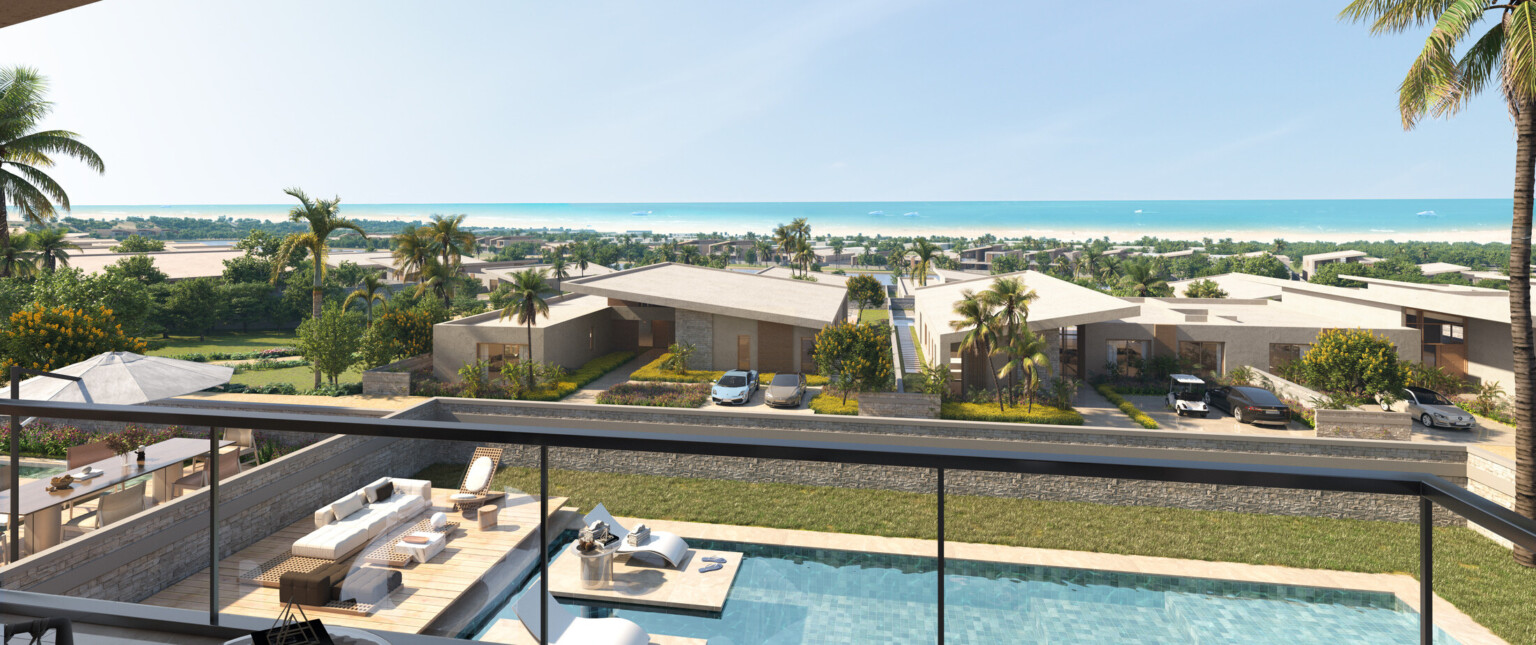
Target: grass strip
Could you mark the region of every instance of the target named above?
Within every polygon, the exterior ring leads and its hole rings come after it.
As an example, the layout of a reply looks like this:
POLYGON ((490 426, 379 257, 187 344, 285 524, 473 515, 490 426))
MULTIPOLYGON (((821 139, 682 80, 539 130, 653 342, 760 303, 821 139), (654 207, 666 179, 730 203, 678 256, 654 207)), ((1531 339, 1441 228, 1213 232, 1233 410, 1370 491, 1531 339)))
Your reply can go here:
POLYGON ((1115 405, 1130 418, 1146 429, 1159 429, 1160 425, 1152 418, 1137 408, 1130 402, 1123 397, 1112 387, 1106 384, 1097 386, 1096 390, 1110 402, 1115 405))

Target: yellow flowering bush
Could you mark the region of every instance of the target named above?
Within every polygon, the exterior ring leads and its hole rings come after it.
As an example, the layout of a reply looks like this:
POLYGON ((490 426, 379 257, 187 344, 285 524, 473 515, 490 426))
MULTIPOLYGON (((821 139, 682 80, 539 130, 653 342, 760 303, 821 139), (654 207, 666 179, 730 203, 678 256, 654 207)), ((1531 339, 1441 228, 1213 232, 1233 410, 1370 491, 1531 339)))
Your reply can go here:
POLYGON ((74 308, 61 306, 51 307, 35 305, 29 308, 12 313, 0 331, 0 370, 7 371, 14 364, 33 369, 50 370, 65 366, 105 352, 118 351, 145 352, 145 342, 126 333, 115 319, 112 310, 99 307, 74 308))
POLYGON ((1330 329, 1321 332, 1309 351, 1304 354, 1293 369, 1295 374, 1301 377, 1306 385, 1322 391, 1344 395, 1357 400, 1366 400, 1380 393, 1398 394, 1404 386, 1406 368, 1399 357, 1395 346, 1386 338, 1368 330, 1356 329, 1330 329))

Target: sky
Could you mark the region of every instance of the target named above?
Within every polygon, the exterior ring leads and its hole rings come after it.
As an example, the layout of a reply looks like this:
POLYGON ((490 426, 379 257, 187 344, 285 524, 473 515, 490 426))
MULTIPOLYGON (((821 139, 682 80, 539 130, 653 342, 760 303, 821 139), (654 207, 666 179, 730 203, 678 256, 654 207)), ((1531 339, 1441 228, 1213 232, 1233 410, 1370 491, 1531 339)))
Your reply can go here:
POLYGON ((288 185, 359 203, 1455 198, 1509 197, 1513 182, 1513 126, 1498 96, 1482 96, 1462 114, 1403 131, 1396 106, 1396 86, 1423 43, 1424 32, 1382 37, 1336 19, 1344 1, 1139 3, 1122 0, 1095 3, 941 0, 718 2, 504 2, 107 0, 0 30, 0 65, 34 66, 50 78, 56 109, 46 125, 77 131, 107 162, 104 176, 67 162, 55 171, 76 205, 285 203, 288 185))

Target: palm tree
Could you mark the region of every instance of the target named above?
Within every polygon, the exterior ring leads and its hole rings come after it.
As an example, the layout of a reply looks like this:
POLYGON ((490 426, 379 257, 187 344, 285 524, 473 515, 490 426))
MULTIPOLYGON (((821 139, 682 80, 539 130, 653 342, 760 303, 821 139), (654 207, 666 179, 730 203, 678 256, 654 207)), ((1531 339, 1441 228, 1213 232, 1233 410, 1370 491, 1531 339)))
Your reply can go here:
POLYGON ((988 373, 992 375, 997 395, 1000 411, 1004 410, 1005 401, 1001 389, 1001 384, 996 371, 992 369, 991 357, 998 342, 996 326, 993 319, 993 308, 969 288, 962 291, 960 300, 953 303, 953 311, 960 318, 950 322, 950 326, 957 331, 965 331, 960 344, 962 351, 969 351, 981 357, 986 364, 988 373))
POLYGON ((572 245, 572 260, 579 269, 581 277, 584 277, 584 272, 589 265, 592 258, 592 251, 588 244, 583 242, 579 242, 572 245))
POLYGON ((1073 267, 1071 262, 1065 254, 1056 257, 1054 262, 1055 272, 1065 279, 1071 279, 1075 277, 1073 267))
POLYGON ((435 257, 429 257, 421 269, 420 280, 416 293, 417 298, 429 290, 443 300, 445 306, 451 307, 454 296, 454 285, 460 271, 455 267, 442 263, 435 257))
POLYGON ((362 277, 357 286, 358 288, 347 296, 342 305, 343 310, 347 309, 354 300, 362 300, 365 310, 367 323, 371 326, 373 305, 374 302, 385 302, 386 298, 387 288, 384 278, 379 272, 370 272, 362 277))
POLYGON ((1168 291, 1169 287, 1168 283, 1156 272, 1151 264, 1147 262, 1127 262, 1122 265, 1123 273, 1121 280, 1121 285, 1129 289, 1133 296, 1144 297, 1152 297, 1168 291))
POLYGON ((461 265, 463 255, 472 255, 478 251, 478 243, 473 233, 461 230, 461 226, 467 215, 462 214, 447 216, 433 214, 428 224, 421 229, 420 234, 427 240, 430 250, 438 255, 443 265, 450 266, 457 270, 461 265))
MULTIPOLYGON (((1026 286, 1021 278, 1014 276, 995 279, 988 289, 979 294, 987 305, 997 309, 995 320, 1003 327, 1002 346, 1009 354, 1010 361, 1016 358, 1010 350, 1014 347, 1021 336, 1021 332, 1028 334, 1027 324, 1029 304, 1038 298, 1037 294, 1026 286)), ((1010 400, 1016 381, 1016 377, 1010 375, 1009 390, 1010 400)))
MULTIPOLYGON (((531 329, 540 314, 547 318, 549 314, 549 306, 542 296, 550 290, 545 281, 545 274, 543 270, 528 269, 514 274, 507 305, 502 312, 501 319, 514 318, 517 323, 526 325, 528 337, 528 361, 533 358, 533 345, 531 329)), ((527 370, 527 388, 533 390, 533 370, 527 370)))
POLYGON ((1021 334, 1009 340, 1005 346, 1009 359, 999 372, 999 376, 1008 376, 1011 381, 1018 372, 1022 371, 1026 378, 1025 382, 1028 395, 1028 410, 1032 411, 1033 400, 1040 381, 1041 372, 1050 370, 1051 363, 1048 354, 1049 347, 1044 338, 1025 328, 1021 334))
POLYGON ((756 253, 756 262, 764 264, 768 264, 774 247, 766 240, 760 238, 753 240, 753 247, 756 253))
POLYGON ((1275 238, 1272 243, 1271 250, 1271 255, 1280 255, 1288 248, 1288 244, 1283 238, 1275 238))
MULTIPOLYGON (((1536 346, 1533 342, 1530 287, 1533 186, 1536 182, 1536 4, 1529 0, 1482 1, 1378 0, 1353 0, 1341 13, 1340 18, 1354 22, 1370 22, 1372 33, 1396 33, 1434 24, 1424 48, 1411 65, 1399 88, 1399 107, 1403 128, 1412 129, 1423 116, 1452 116, 1481 91, 1490 87, 1499 91, 1516 123, 1515 175, 1509 267, 1509 285, 1515 390, 1516 452, 1515 512, 1536 519, 1536 408, 1533 404, 1533 372, 1536 368, 1536 346), (1477 36, 1477 24, 1497 9, 1497 21, 1477 36)), ((1522 565, 1536 568, 1536 553, 1516 546, 1514 559, 1522 565)))
POLYGON ((919 237, 915 242, 911 251, 915 256, 916 262, 913 268, 913 274, 920 286, 926 286, 926 277, 936 256, 940 254, 939 248, 924 238, 919 237))
POLYGON ((425 264, 431 256, 430 241, 423 236, 420 230, 409 228, 391 238, 394 247, 391 253, 395 263, 397 275, 402 281, 412 274, 420 275, 425 264))
POLYGON ((669 346, 666 359, 660 367, 664 370, 671 371, 681 374, 686 374, 689 361, 696 350, 694 345, 687 343, 674 343, 669 346))
MULTIPOLYGON (((47 80, 30 67, 0 68, 0 247, 16 252, 19 248, 10 242, 10 227, 7 221, 8 206, 14 206, 25 223, 42 228, 56 216, 55 204, 67 211, 71 208, 69 198, 63 187, 44 171, 55 165, 54 155, 73 157, 99 173, 104 173, 104 164, 98 154, 79 140, 77 133, 64 130, 38 130, 38 123, 52 111, 52 103, 44 98, 47 88, 47 80)), ((0 266, 0 277, 10 277, 13 263, 0 266)))
POLYGON ((1092 278, 1097 278, 1104 264, 1103 259, 1104 257, 1101 251, 1091 246, 1084 249, 1078 256, 1077 271, 1080 274, 1092 278))
POLYGON ((556 252, 550 260, 549 275, 555 279, 555 292, 561 292, 561 281, 569 277, 568 263, 562 253, 556 252))
MULTIPOLYGON (((307 221, 310 228, 308 233, 292 233, 285 237, 272 263, 273 272, 272 281, 276 282, 296 249, 308 250, 313 266, 312 317, 319 319, 322 311, 324 260, 328 245, 327 239, 333 233, 344 229, 355 231, 362 235, 367 235, 360 226, 339 216, 340 198, 312 200, 300 188, 289 188, 283 191, 301 203, 290 210, 289 217, 292 222, 307 221)), ((314 370, 314 387, 318 389, 321 385, 321 374, 318 364, 314 370)))
POLYGON ((32 237, 26 233, 18 236, 7 236, 0 239, 0 274, 17 278, 26 278, 35 274, 38 262, 38 255, 32 245, 32 237))
POLYGON ((797 243, 793 259, 795 263, 801 266, 801 276, 808 276, 810 267, 814 262, 816 257, 812 248, 806 241, 800 239, 797 243))
POLYGON ((781 258, 789 258, 795 249, 797 240, 796 234, 792 228, 788 225, 780 225, 772 231, 773 237, 773 241, 781 258))
POLYGON ((69 267, 68 250, 80 250, 80 247, 67 239, 65 229, 46 228, 31 234, 32 246, 41 257, 43 268, 48 271, 53 271, 56 267, 69 267))

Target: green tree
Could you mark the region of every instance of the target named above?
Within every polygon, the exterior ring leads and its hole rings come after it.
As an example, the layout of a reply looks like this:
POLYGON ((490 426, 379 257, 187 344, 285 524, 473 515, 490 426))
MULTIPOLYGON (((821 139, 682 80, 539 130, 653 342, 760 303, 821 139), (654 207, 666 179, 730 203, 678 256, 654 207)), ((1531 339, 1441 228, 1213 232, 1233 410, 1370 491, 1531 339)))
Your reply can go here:
POLYGON ((421 237, 427 240, 429 250, 435 254, 443 265, 452 267, 456 271, 460 268, 463 255, 473 255, 479 248, 474 234, 461 229, 466 216, 462 214, 447 216, 433 214, 428 224, 420 230, 421 237))
POLYGON ((148 320, 154 315, 155 304, 150 295, 150 287, 139 280, 113 273, 90 275, 77 268, 61 268, 38 276, 32 287, 33 302, 43 306, 92 311, 98 308, 110 311, 113 318, 130 336, 146 332, 148 320))
POLYGON ((1025 387, 1028 399, 1028 409, 1032 411, 1033 402, 1044 373, 1049 373, 1051 364, 1048 352, 1049 347, 1045 339, 1025 327, 1008 339, 1005 349, 1008 360, 999 372, 999 377, 1008 376, 1012 385, 1016 374, 1022 373, 1025 378, 1025 387))
MULTIPOLYGON (((1010 365, 1022 360, 1022 355, 1016 355, 1014 349, 1027 349, 1026 345, 1019 342, 1028 332, 1027 324, 1029 305, 1039 297, 1033 290, 1028 288, 1019 276, 995 278, 991 285, 978 295, 987 307, 991 308, 996 312, 992 318, 999 329, 998 343, 1008 359, 1010 365)), ((1009 388, 1010 404, 1014 404, 1012 393, 1016 384, 1016 369, 1004 368, 1009 378, 1009 388)))
POLYGON ((915 263, 912 268, 913 275, 920 286, 926 286, 927 275, 931 272, 935 258, 940 255, 940 249, 925 238, 919 237, 914 243, 911 252, 915 258, 915 263))
POLYGON ((1287 279, 1291 276, 1291 272, 1285 264, 1273 255, 1266 253, 1265 254, 1244 258, 1239 266, 1233 268, 1237 272, 1280 279, 1287 279))
POLYGON ((398 278, 403 281, 408 281, 414 275, 420 281, 420 276, 428 261, 432 257, 431 242, 419 229, 409 228, 390 239, 394 247, 391 252, 398 278))
POLYGON ((151 285, 168 281, 168 276, 155 266, 154 258, 148 255, 139 254, 121 258, 103 269, 106 274, 117 275, 151 285))
POLYGON ((884 323, 859 323, 840 322, 823 328, 815 337, 812 354, 819 373, 827 377, 842 394, 842 402, 846 404, 849 393, 869 391, 889 387, 893 377, 890 343, 890 328, 884 323))
POLYGON ((959 348, 964 352, 968 352, 986 362, 988 367, 987 371, 993 378, 1000 411, 1004 411, 1006 401, 1001 388, 1001 383, 996 371, 992 369, 992 357, 1000 343, 1000 336, 996 322, 995 307, 969 288, 961 291, 961 299, 953 303, 952 310, 959 318, 949 322, 952 329, 964 332, 959 348))
POLYGON ((221 321, 226 306, 220 295, 217 281, 212 278, 197 278, 173 283, 168 304, 180 329, 198 335, 199 340, 204 340, 207 332, 221 321))
MULTIPOLYGON (((551 291, 545 280, 547 275, 541 270, 527 269, 514 274, 511 286, 510 300, 502 311, 501 320, 512 318, 518 323, 527 326, 528 354, 523 360, 533 360, 533 350, 532 327, 540 315, 547 318, 549 314, 549 307, 543 296, 551 291)), ((531 370, 527 380, 527 390, 535 389, 531 370)))
MULTIPOLYGON (((312 258, 312 299, 311 318, 318 318, 322 312, 323 280, 326 266, 324 261, 328 245, 327 239, 334 233, 343 230, 351 230, 366 236, 366 232, 358 225, 339 216, 340 198, 313 200, 299 188, 288 188, 284 192, 299 201, 299 205, 289 211, 289 222, 307 222, 309 230, 304 233, 294 233, 286 236, 274 259, 272 280, 274 284, 279 278, 282 267, 286 266, 296 249, 305 249, 312 258)), ((322 370, 317 362, 314 374, 314 388, 320 387, 322 370)))
POLYGON ((441 299, 445 306, 451 308, 454 297, 459 275, 458 269, 450 265, 444 264, 434 257, 429 257, 421 269, 421 280, 416 291, 418 297, 424 294, 430 293, 441 299))
POLYGON ((1214 281, 1207 279, 1202 279, 1190 283, 1186 288, 1184 296, 1190 298, 1209 298, 1216 299, 1228 297, 1228 294, 1214 281))
POLYGON ((143 253, 164 251, 165 243, 161 240, 146 238, 136 234, 132 234, 110 249, 116 253, 143 253))
MULTIPOLYGON (((46 99, 47 80, 35 70, 25 67, 0 68, 0 250, 13 248, 8 220, 8 208, 14 207, 24 222, 36 227, 44 227, 56 217, 55 205, 67 211, 70 207, 69 197, 61 185, 44 171, 56 165, 54 157, 60 155, 75 158, 97 173, 104 173, 104 164, 96 152, 82 142, 76 133, 65 130, 39 130, 39 124, 52 110, 53 104, 46 99)), ((0 278, 11 277, 17 263, 0 262, 0 278)))
POLYGON ((382 275, 377 272, 371 272, 364 275, 360 281, 354 285, 358 288, 347 296, 342 305, 345 311, 354 301, 361 300, 365 310, 367 324, 371 326, 373 321, 374 302, 386 302, 388 290, 382 275))
POLYGON ((254 282, 226 283, 219 286, 219 297, 226 305, 226 316, 229 321, 240 324, 243 330, 248 331, 252 324, 261 323, 272 318, 274 302, 274 287, 264 281, 254 282))
POLYGON ((361 335, 356 332, 362 326, 356 315, 344 311, 339 307, 333 304, 324 308, 320 316, 310 318, 301 323, 297 331, 299 353, 314 364, 318 370, 328 378, 332 386, 337 385, 339 375, 352 367, 358 360, 357 354, 361 344, 361 335))
POLYGON ((886 298, 886 287, 872 276, 867 274, 861 274, 848 278, 846 285, 849 300, 855 303, 861 309, 879 307, 884 305, 886 298))
POLYGON ((1122 276, 1119 285, 1129 291, 1132 296, 1141 297, 1152 297, 1167 294, 1171 291, 1167 282, 1154 268, 1150 262, 1142 261, 1126 262, 1122 265, 1122 276))
MULTIPOLYGON (((8 277, 23 278, 31 277, 37 270, 39 256, 32 244, 31 235, 23 234, 16 236, 6 236, 0 239, 0 276, 8 277)), ((0 229, 6 229, 5 225, 0 225, 0 229)))
POLYGON ((1296 363, 1295 368, 1309 386, 1332 393, 1339 393, 1358 400, 1366 400, 1382 393, 1395 395, 1404 388, 1405 364, 1399 359, 1396 347, 1387 339, 1368 330, 1354 329, 1331 329, 1320 332, 1312 346, 1296 363))
POLYGON ((72 364, 105 352, 122 351, 141 353, 145 351, 143 341, 124 331, 110 311, 98 306, 81 309, 34 304, 29 308, 11 313, 4 325, 0 325, 0 371, 7 371, 12 364, 34 369, 51 370, 72 364))
MULTIPOLYGON (((1372 33, 1397 33, 1434 24, 1422 51, 1413 62, 1399 88, 1399 108, 1404 129, 1411 129, 1425 116, 1451 117, 1486 87, 1496 88, 1514 117, 1516 141, 1511 241, 1509 252, 1510 317, 1515 381, 1516 469, 1515 512, 1536 519, 1536 404, 1533 399, 1536 346, 1532 328, 1530 283, 1533 189, 1536 185, 1536 3, 1525 0, 1498 2, 1435 0, 1354 0, 1341 12, 1341 18, 1355 22, 1371 22, 1372 33), (1479 23, 1492 14, 1497 20, 1480 33, 1479 23)), ((1536 568, 1536 553, 1516 546, 1515 559, 1522 565, 1536 568)))
POLYGON ((277 255, 282 246, 283 238, 263 229, 253 229, 245 237, 235 243, 234 248, 245 252, 247 256, 262 259, 270 259, 277 255))
POLYGON ((45 270, 51 271, 59 267, 67 267, 69 263, 68 250, 80 250, 79 246, 68 240, 66 236, 66 229, 60 228, 46 228, 30 234, 33 247, 40 257, 42 265, 45 270))
POLYGON ((253 283, 257 282, 269 283, 272 270, 272 261, 250 254, 223 260, 224 267, 222 278, 226 283, 233 284, 253 283))
POLYGON ((593 255, 592 248, 586 242, 579 242, 572 245, 571 251, 572 253, 571 260, 578 269, 581 277, 584 277, 585 271, 591 262, 593 255))
POLYGON ((549 275, 554 278, 555 282, 554 290, 558 293, 561 289, 561 281, 569 277, 569 264, 563 255, 560 251, 556 251, 550 260, 549 275))
POLYGON ((669 346, 666 360, 660 365, 661 369, 682 374, 687 374, 689 362, 696 351, 695 345, 687 343, 674 343, 669 346))

